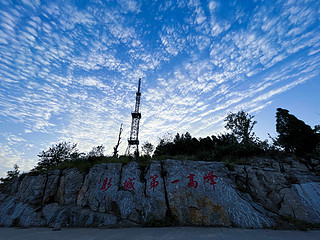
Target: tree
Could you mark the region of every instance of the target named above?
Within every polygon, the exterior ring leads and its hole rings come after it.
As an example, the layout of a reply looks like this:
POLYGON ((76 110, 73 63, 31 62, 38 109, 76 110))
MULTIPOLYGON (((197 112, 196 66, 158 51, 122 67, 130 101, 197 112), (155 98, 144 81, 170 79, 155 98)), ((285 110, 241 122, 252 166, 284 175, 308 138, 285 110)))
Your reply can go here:
POLYGON ((154 149, 154 146, 149 142, 147 141, 143 143, 142 147, 142 151, 149 157, 151 156, 154 149))
POLYGON ((19 167, 17 164, 14 164, 14 169, 9 171, 7 171, 7 177, 5 178, 0 178, 0 183, 3 182, 1 183, 5 183, 16 177, 19 177, 20 172, 19 167))
POLYGON ((258 122, 254 121, 253 120, 254 116, 251 115, 242 110, 237 113, 229 113, 225 119, 224 121, 228 122, 227 123, 225 127, 227 130, 231 130, 231 131, 241 143, 246 145, 254 141, 255 137, 254 138, 255 132, 254 134, 253 129, 254 125, 258 122))
POLYGON ((69 142, 61 142, 51 146, 48 150, 44 151, 43 151, 37 156, 40 158, 38 164, 38 169, 45 169, 51 166, 56 166, 63 162, 71 161, 76 159, 80 157, 81 153, 80 154, 77 148, 76 149, 77 144, 73 144, 69 142))
POLYGON ((99 145, 101 146, 93 147, 92 149, 88 154, 87 156, 90 157, 100 157, 104 156, 104 152, 105 148, 103 145, 99 145))
POLYGON ((316 126, 314 130, 308 125, 291 114, 289 114, 289 110, 278 108, 276 115, 276 130, 278 133, 277 143, 282 147, 288 152, 294 153, 298 155, 302 155, 308 153, 312 153, 316 148, 319 142, 319 139, 317 135, 318 127, 316 126))
POLYGON ((18 177, 20 172, 19 167, 17 164, 14 164, 14 170, 11 170, 7 172, 7 178, 10 179, 17 177, 18 177))
POLYGON ((159 138, 159 142, 154 152, 154 155, 157 156, 167 155, 172 151, 173 147, 173 138, 171 133, 168 132, 164 134, 162 138, 159 138))
POLYGON ((118 157, 118 148, 120 144, 121 140, 121 136, 123 129, 122 124, 123 126, 122 122, 120 128, 119 132, 117 144, 115 145, 114 150, 113 157, 118 157))
POLYGON ((315 151, 318 156, 320 156, 320 125, 316 125, 313 130, 316 135, 318 140, 316 141, 318 142, 316 147, 315 151))

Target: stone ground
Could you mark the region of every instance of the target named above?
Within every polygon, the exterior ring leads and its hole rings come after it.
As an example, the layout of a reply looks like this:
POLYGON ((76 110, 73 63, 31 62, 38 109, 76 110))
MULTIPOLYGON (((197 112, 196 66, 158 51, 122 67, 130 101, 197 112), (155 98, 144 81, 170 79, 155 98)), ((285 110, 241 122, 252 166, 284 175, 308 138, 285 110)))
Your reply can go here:
POLYGON ((49 228, 28 228, 24 229, 20 228, 0 228, 0 240, 72 240, 101 240, 121 240, 125 239, 136 240, 194 240, 218 240, 235 239, 239 240, 256 239, 303 240, 316 240, 320 239, 320 231, 309 231, 305 232, 301 231, 277 230, 253 229, 223 228, 212 228, 190 227, 172 227, 168 228, 134 228, 112 229, 65 228, 59 231, 53 231, 49 228))

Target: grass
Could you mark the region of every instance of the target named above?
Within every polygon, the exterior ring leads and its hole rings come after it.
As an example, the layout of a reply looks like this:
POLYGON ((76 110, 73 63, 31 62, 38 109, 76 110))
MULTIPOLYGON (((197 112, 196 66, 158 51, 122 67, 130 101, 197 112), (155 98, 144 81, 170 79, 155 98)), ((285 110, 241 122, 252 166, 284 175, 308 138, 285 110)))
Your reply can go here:
POLYGON ((81 158, 70 161, 63 162, 58 165, 54 166, 44 167, 43 168, 37 167, 31 170, 27 175, 36 176, 34 175, 44 174, 51 170, 60 170, 62 171, 66 169, 77 168, 80 172, 84 173, 88 173, 91 167, 92 167, 97 164, 106 163, 120 163, 125 165, 134 160, 133 159, 133 158, 129 156, 120 156, 119 158, 113 157, 100 156, 100 157, 81 158))
MULTIPOLYGON (((49 170, 58 170, 62 171, 66 169, 77 168, 80 172, 84 173, 88 173, 91 167, 97 164, 106 163, 120 163, 124 165, 128 164, 130 162, 134 161, 134 158, 131 156, 109 157, 105 156, 101 156, 99 157, 80 158, 72 161, 63 162, 56 166, 43 167, 43 168, 39 167, 33 168, 30 172, 21 174, 21 177, 26 176, 24 175, 34 176, 42 174, 46 174, 49 170)), ((166 155, 160 156, 155 156, 151 158, 150 156, 141 156, 136 159, 136 162, 138 162, 140 168, 144 168, 153 160, 159 161, 168 159, 179 160, 184 160, 199 161, 198 157, 194 155, 190 156, 186 155, 178 155, 174 156, 166 155)), ((235 165, 244 164, 248 163, 246 159, 239 159, 235 160, 227 157, 223 159, 226 163, 226 168, 227 166, 230 171, 234 171, 235 165)), ((4 178, 3 182, 6 180, 4 178)))
MULTIPOLYGON (((84 173, 88 173, 91 167, 97 164, 106 163, 120 163, 125 165, 135 160, 132 156, 109 157, 105 156, 98 157, 81 158, 71 161, 63 162, 56 166, 44 167, 45 168, 37 167, 33 169, 28 173, 21 174, 21 177, 28 175, 35 176, 41 174, 46 174, 50 170, 60 170, 62 171, 66 169, 75 168, 79 169, 80 172, 84 173)), ((155 156, 151 158, 150 156, 141 156, 136 159, 136 162, 138 162, 140 168, 145 168, 152 160, 159 161, 169 159, 178 160, 182 160, 200 161, 199 156, 191 155, 192 156, 184 155, 178 155, 174 156, 166 155, 160 156, 155 156)), ((248 164, 250 159, 252 160, 255 156, 248 157, 236 158, 231 155, 226 155, 219 161, 225 162, 225 166, 231 171, 234 171, 236 165, 241 165, 248 164)), ((3 183, 7 179, 2 179, 3 183)), ((213 161, 217 159, 212 159, 213 161)))
MULTIPOLYGON (((37 166, 28 173, 24 173, 19 177, 23 177, 27 175, 31 176, 35 176, 45 174, 49 171, 58 170, 62 171, 66 169, 77 168, 81 172, 87 174, 94 165, 104 163, 120 163, 125 165, 133 161, 135 159, 131 156, 125 156, 113 157, 101 156, 99 157, 79 158, 72 161, 68 161, 60 163, 59 165, 46 167, 41 167, 37 166)), ((194 156, 179 155, 175 156, 164 155, 166 156, 160 156, 152 158, 149 156, 142 156, 138 157, 135 161, 138 163, 140 168, 143 169, 149 165, 152 160, 164 160, 168 159, 181 160, 188 160, 197 161, 197 158, 194 156)), ((3 182, 6 180, 4 178, 3 182)))

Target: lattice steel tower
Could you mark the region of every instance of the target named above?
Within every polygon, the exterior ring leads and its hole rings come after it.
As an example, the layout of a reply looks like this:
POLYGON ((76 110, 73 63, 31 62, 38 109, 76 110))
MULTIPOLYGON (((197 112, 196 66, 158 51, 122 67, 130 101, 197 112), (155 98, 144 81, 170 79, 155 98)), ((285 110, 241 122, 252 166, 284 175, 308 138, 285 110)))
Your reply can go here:
POLYGON ((138 90, 136 93, 136 99, 135 108, 133 112, 131 113, 132 117, 132 121, 131 128, 130 137, 128 140, 128 146, 126 151, 126 155, 129 155, 133 153, 134 155, 138 156, 139 152, 138 145, 139 147, 138 133, 139 135, 139 123, 141 118, 141 114, 139 111, 140 103, 141 91, 140 93, 141 77, 139 80, 138 86, 138 90))

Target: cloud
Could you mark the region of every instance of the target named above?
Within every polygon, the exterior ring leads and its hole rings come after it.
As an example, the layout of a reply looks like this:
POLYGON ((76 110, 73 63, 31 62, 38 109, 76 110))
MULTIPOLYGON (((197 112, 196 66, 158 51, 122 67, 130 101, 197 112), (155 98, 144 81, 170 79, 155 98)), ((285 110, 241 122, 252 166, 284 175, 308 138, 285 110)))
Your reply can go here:
POLYGON ((26 142, 26 140, 25 139, 15 135, 11 134, 7 136, 6 135, 6 140, 7 140, 9 145, 11 145, 11 146, 20 142, 26 142))
POLYGON ((146 2, 127 0, 120 0, 116 2, 93 1, 81 7, 68 3, 45 3, 25 1, 14 5, 8 3, 0 11, 0 120, 2 124, 18 129, 13 133, 6 129, 3 134, 3 154, 11 158, 9 168, 16 161, 25 161, 24 166, 35 164, 33 160, 18 152, 18 148, 26 148, 27 143, 34 146, 29 149, 35 154, 50 144, 63 140, 78 142, 81 151, 89 151, 94 146, 103 144, 112 151, 118 132, 118 127, 122 122, 125 128, 121 150, 125 150, 127 137, 129 132, 138 79, 142 76, 141 119, 141 142, 145 139, 155 143, 158 137, 169 131, 174 133, 188 131, 197 136, 207 136, 223 131, 223 120, 227 113, 241 108, 253 112, 260 111, 271 104, 277 96, 319 75, 319 28, 316 24, 319 20, 318 3, 301 1, 277 1, 273 6, 262 3, 252 5, 252 10, 240 3, 235 6, 228 2, 216 1, 186 1, 146 2), (32 139, 32 136, 42 136, 43 141, 32 139))
POLYGON ((142 4, 137 1, 133 0, 117 0, 120 5, 121 5, 122 11, 126 12, 124 13, 131 12, 136 13, 136 14, 140 12, 141 5, 142 4))
POLYGON ((181 34, 183 30, 182 29, 180 26, 164 26, 160 34, 160 37, 163 45, 167 52, 175 56, 185 48, 186 41, 185 40, 180 34, 181 34))
POLYGON ((261 95, 252 101, 253 102, 261 102, 261 101, 270 99, 273 96, 289 90, 299 84, 306 82, 309 79, 307 78, 301 78, 291 83, 281 87, 277 89, 274 89, 265 94, 261 95))
POLYGON ((7 175, 7 171, 12 170, 13 170, 13 168, 14 164, 18 164, 19 168, 23 171, 27 171, 31 169, 34 165, 34 163, 29 160, 29 161, 22 156, 17 150, 15 150, 13 146, 5 145, 7 144, 0 143, 0 175, 1 177, 5 177, 7 175))

